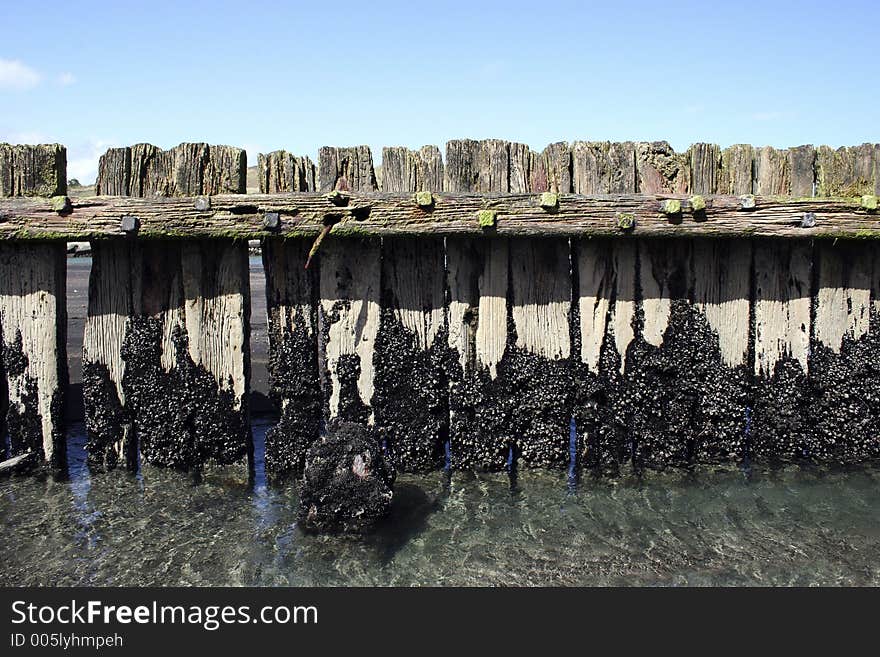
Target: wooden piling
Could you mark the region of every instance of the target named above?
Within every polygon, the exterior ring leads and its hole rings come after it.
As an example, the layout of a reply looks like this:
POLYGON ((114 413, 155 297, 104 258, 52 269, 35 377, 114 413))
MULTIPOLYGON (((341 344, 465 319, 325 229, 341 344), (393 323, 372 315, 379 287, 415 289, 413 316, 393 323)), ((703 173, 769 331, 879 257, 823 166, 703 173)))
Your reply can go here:
MULTIPOLYGON (((39 460, 57 468, 66 464, 66 447, 64 421, 64 398, 68 382, 66 352, 66 251, 64 243, 7 243, 0 245, 0 436, 9 440, 7 458, 32 452, 39 456, 39 460)), ((66 149, 58 145, 33 146, 0 144, 0 196, 55 196, 66 192, 66 149)))
MULTIPOLYGON (((139 241, 134 233, 130 238, 92 243, 96 259, 90 278, 90 300, 83 351, 84 392, 90 463, 96 467, 111 467, 123 463, 134 468, 137 452, 146 463, 199 471, 207 465, 248 465, 252 449, 248 413, 249 377, 249 293, 247 243, 222 240, 166 241, 139 241)), ((245 192, 245 154, 241 149, 187 143, 165 152, 145 143, 130 147, 130 156, 115 151, 102 158, 99 179, 107 188, 135 196, 234 193, 245 192), (123 171, 110 171, 111 166, 123 166, 123 171), (130 159, 130 174, 124 168, 130 159)))

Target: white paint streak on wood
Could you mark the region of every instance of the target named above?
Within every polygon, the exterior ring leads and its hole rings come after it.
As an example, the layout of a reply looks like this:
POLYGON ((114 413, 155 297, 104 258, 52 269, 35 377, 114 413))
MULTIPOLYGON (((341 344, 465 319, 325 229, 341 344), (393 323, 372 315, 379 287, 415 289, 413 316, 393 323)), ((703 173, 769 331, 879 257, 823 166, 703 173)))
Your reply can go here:
MULTIPOLYGON (((326 335, 326 344, 322 344, 320 352, 330 377, 329 409, 331 418, 338 416, 340 397, 340 383, 337 369, 339 358, 345 355, 358 354, 361 371, 357 386, 363 404, 370 406, 374 389, 374 372, 373 357, 380 316, 380 297, 381 273, 380 244, 378 240, 329 239, 322 246, 320 273, 320 293, 323 321, 328 317, 330 322, 326 335)), ((370 424, 374 420, 371 411, 370 424)))
POLYGON ((52 417, 52 397, 68 383, 61 379, 61 373, 66 370, 66 353, 65 336, 66 309, 65 244, 18 244, 0 245, 0 334, 7 348, 14 348, 20 332, 22 351, 29 361, 22 375, 6 374, 7 404, 23 411, 27 378, 35 380, 37 385, 37 408, 41 421, 42 447, 46 461, 52 461, 56 436, 61 436, 60 417, 52 417))
POLYGON ((809 243, 801 242, 761 241, 755 243, 754 259, 756 296, 755 311, 755 373, 760 376, 769 377, 773 375, 777 363, 784 358, 796 359, 806 373, 808 369, 810 326, 810 311, 811 249, 809 243))
POLYGON ((873 269, 873 254, 866 250, 870 248, 858 243, 854 249, 851 245, 822 243, 817 248, 819 274, 816 304, 815 323, 813 329, 816 340, 836 353, 840 352, 844 336, 857 339, 868 333, 870 323, 871 281, 873 269))
POLYGON ((611 316, 611 324, 615 342, 615 346, 620 358, 620 373, 625 372, 627 348, 634 339, 635 299, 636 243, 630 239, 613 244, 613 270, 615 293, 615 298, 611 316))
POLYGON ((478 366, 488 368, 492 378, 497 377, 497 366, 506 351, 507 333, 507 295, 508 283, 509 239, 502 238, 485 241, 483 265, 478 281, 479 297, 478 324, 476 334, 476 359, 478 366))
POLYGON ((512 316, 517 337, 516 346, 529 352, 554 360, 569 358, 571 352, 569 321, 571 301, 570 250, 568 239, 549 238, 540 240, 517 239, 511 240, 510 251, 512 294, 512 316))
POLYGON ((392 296, 392 311, 396 319, 415 336, 417 346, 424 350, 430 349, 446 320, 444 297, 444 265, 442 240, 415 238, 389 238, 384 241, 383 246, 385 253, 383 271, 386 278, 386 285, 392 296))
POLYGON ((720 241, 704 240, 695 240, 693 245, 694 301, 696 309, 703 313, 711 329, 718 336, 722 362, 730 368, 747 364, 750 323, 750 286, 752 247, 750 242, 745 240, 720 241))

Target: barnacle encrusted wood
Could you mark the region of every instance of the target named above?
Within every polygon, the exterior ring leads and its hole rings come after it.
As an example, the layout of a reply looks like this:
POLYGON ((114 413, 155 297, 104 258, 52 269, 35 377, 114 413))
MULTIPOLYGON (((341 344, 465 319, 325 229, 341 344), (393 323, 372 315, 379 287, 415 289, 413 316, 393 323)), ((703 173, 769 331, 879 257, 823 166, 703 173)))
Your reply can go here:
MULTIPOLYGON (((13 457, 30 453, 29 461, 45 462, 60 468, 66 461, 64 426, 64 397, 68 382, 66 351, 66 310, 65 243, 0 244, 0 437, 5 441, 0 450, 13 457)), ((56 144, 31 146, 0 144, 0 196, 39 196, 56 198, 66 192, 66 148, 56 144)), ((41 203, 51 204, 51 199, 41 199, 41 203)))
MULTIPOLYGON (((249 308, 247 243, 212 239, 149 242, 130 238, 94 242, 95 265, 91 271, 89 305, 83 351, 83 383, 90 464, 97 467, 136 466, 138 451, 146 463, 198 470, 209 464, 248 464, 252 449, 248 416, 249 372, 248 318, 249 308)), ((97 190, 153 199, 188 194, 187 206, 195 212, 211 214, 214 203, 203 198, 214 193, 245 192, 245 154, 241 149, 203 144, 183 144, 166 152, 145 143, 111 151, 101 161, 97 190)), ((117 231, 123 231, 123 216, 142 234, 148 221, 136 211, 126 211, 116 217, 117 231)))

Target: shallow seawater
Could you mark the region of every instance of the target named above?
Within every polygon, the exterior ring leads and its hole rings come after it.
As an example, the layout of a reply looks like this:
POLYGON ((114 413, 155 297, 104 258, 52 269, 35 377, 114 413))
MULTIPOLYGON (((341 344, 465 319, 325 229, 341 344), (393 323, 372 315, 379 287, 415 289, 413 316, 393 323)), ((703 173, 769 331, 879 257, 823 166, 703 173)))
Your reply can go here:
POLYGON ((0 585, 741 585, 880 585, 880 468, 828 472, 796 468, 746 473, 736 468, 650 474, 642 479, 598 480, 586 477, 572 491, 563 472, 521 472, 513 488, 506 474, 441 473, 397 478, 394 516, 370 537, 360 539, 305 535, 296 525, 296 487, 266 485, 260 457, 266 422, 254 425, 257 447, 256 480, 250 484, 210 477, 198 483, 186 474, 150 469, 137 476, 120 472, 90 474, 84 463, 82 426, 75 427, 69 442, 70 479, 15 477, 0 481, 0 585))

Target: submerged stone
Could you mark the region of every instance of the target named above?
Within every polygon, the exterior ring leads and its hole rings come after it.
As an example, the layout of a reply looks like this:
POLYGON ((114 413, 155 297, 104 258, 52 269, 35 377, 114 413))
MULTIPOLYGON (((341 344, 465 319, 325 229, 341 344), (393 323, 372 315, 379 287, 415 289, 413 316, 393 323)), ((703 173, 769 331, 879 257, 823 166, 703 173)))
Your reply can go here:
POLYGON ((300 487, 299 523, 308 531, 319 532, 363 533, 390 512, 396 473, 392 464, 386 459, 376 433, 372 428, 365 425, 334 419, 328 425, 326 435, 312 445, 307 453, 304 472, 300 487))

